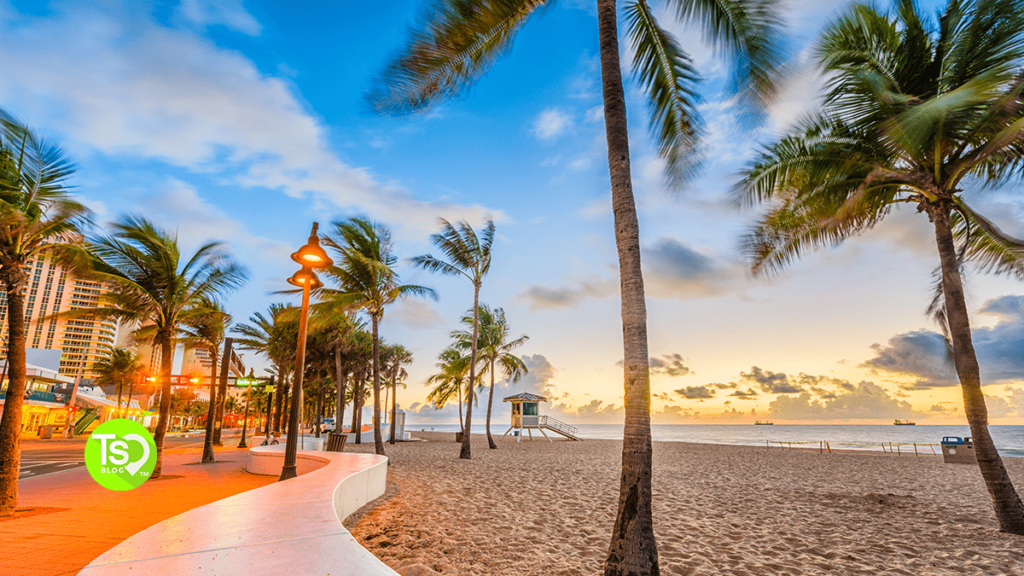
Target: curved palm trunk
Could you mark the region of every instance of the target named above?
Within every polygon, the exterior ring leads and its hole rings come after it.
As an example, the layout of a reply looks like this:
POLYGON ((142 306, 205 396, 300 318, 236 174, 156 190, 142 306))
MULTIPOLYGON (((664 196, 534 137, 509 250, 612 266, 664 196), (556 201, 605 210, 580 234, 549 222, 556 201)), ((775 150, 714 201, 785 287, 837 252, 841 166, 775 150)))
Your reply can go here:
POLYGON ((274 417, 274 436, 280 436, 282 427, 282 414, 284 395, 286 392, 285 369, 282 362, 278 364, 278 377, 276 393, 276 399, 274 417))
MULTIPOLYGON (((26 384, 26 334, 23 287, 27 278, 22 269, 12 266, 1 276, 7 295, 9 335, 8 340, 8 386, 3 413, 0 419, 0 517, 13 515, 16 508, 18 497, 18 478, 20 470, 20 436, 22 423, 24 396, 26 384)), ((73 426, 69 416, 67 426, 73 426)))
POLYGON ((210 397, 205 430, 204 446, 202 458, 202 463, 211 463, 215 462, 213 447, 213 437, 214 429, 215 409, 217 398, 217 368, 218 364, 216 347, 211 347, 210 350, 212 360, 211 375, 211 381, 209 391, 210 397))
POLYGON ((962 389, 966 416, 970 426, 979 467, 987 488, 990 494, 1001 531, 1024 536, 1024 505, 1014 488, 989 433, 987 410, 981 386, 979 365, 973 345, 959 265, 950 225, 950 204, 929 205, 929 216, 934 224, 938 251, 940 256, 947 319, 953 346, 954 361, 962 389))
POLYGON ((390 428, 389 443, 393 445, 396 443, 396 426, 397 404, 397 374, 398 370, 396 369, 395 373, 392 378, 392 396, 391 415, 390 428))
POLYGON ((490 429, 493 403, 495 382, 494 374, 495 362, 493 356, 490 363, 490 387, 486 417, 486 432, 488 443, 490 449, 496 449, 497 446, 493 439, 490 429))
POLYGON ((229 344, 225 349, 225 353, 222 362, 221 378, 217 390, 218 390, 213 440, 214 445, 218 446, 222 446, 222 432, 225 413, 227 394, 227 379, 229 374, 230 366, 231 349, 229 344))
POLYGON ((381 407, 380 358, 380 353, 378 329, 380 319, 379 315, 371 315, 373 346, 373 356, 372 375, 374 410, 373 417, 375 454, 384 455, 384 446, 382 438, 381 421, 381 416, 382 412, 381 407))
POLYGON ((121 408, 122 401, 123 383, 121 380, 117 384, 118 399, 117 400, 117 417, 119 418, 123 415, 121 408))
POLYGON ((335 347, 336 390, 337 396, 336 400, 335 433, 342 433, 345 408, 345 397, 347 385, 346 378, 346 374, 343 370, 340 347, 335 347))
POLYGON ((624 353, 624 401, 625 415, 619 505, 604 571, 605 576, 634 575, 656 575, 660 573, 652 520, 652 449, 650 425, 650 392, 645 298, 640 256, 639 227, 631 184, 627 121, 619 57, 615 0, 598 0, 599 34, 605 119, 616 241, 619 260, 624 353))
POLYGON ((161 474, 162 468, 163 446, 170 414, 171 398, 171 379, 173 364, 173 344, 170 334, 158 334, 155 340, 159 343, 161 350, 161 396, 158 421, 154 435, 154 441, 156 446, 157 458, 155 468, 150 478, 158 478, 161 474))
POLYGON ((467 394, 466 420, 464 428, 463 441, 460 454, 460 458, 465 459, 471 459, 471 438, 472 406, 475 395, 475 383, 476 363, 478 339, 479 315, 479 299, 480 283, 474 283, 473 324, 473 333, 472 337, 468 387, 467 394))

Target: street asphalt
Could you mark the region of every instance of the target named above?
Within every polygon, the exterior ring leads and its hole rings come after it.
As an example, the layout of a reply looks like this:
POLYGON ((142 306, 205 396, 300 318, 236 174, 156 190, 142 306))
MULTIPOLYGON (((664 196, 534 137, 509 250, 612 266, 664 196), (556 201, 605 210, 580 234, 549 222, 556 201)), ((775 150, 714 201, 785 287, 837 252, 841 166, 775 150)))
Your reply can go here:
MULTIPOLYGON (((66 470, 84 466, 84 450, 87 437, 79 437, 73 439, 23 440, 21 444, 21 463, 19 473, 19 480, 26 480, 66 470)), ((200 434, 184 437, 172 436, 165 439, 165 450, 191 448, 201 446, 204 437, 200 434)), ((233 429, 224 431, 224 440, 240 437, 240 431, 233 429)), ((225 445, 233 447, 234 443, 225 442, 225 445)))

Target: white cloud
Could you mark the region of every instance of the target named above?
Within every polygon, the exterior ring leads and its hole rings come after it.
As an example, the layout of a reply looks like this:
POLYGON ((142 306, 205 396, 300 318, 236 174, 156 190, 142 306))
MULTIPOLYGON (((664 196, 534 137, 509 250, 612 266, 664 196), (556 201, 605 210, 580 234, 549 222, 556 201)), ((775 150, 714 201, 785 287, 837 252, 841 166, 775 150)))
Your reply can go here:
MULTIPOLYGON (((48 19, 24 17, 0 23, 5 42, 0 47, 0 102, 39 127, 60 126, 71 146, 110 155, 154 159, 197 172, 220 172, 227 183, 278 190, 294 197, 306 197, 344 209, 387 214, 409 234, 433 230, 435 217, 478 219, 489 211, 480 206, 464 207, 453 203, 421 201, 397 185, 383 183, 366 169, 347 165, 329 148, 324 123, 306 110, 289 80, 266 75, 241 53, 220 48, 192 31, 158 25, 146 5, 128 3, 60 5, 48 19)), ((205 22, 233 22, 233 26, 247 27, 232 4, 190 3, 182 9, 205 22)))
POLYGON ((230 29, 252 36, 258 36, 263 29, 259 23, 244 7, 241 0, 182 0, 179 10, 182 16, 189 21, 200 26, 223 25, 230 29))
POLYGON ((419 329, 434 328, 445 324, 435 305, 430 302, 415 298, 407 298, 398 302, 387 310, 386 316, 389 321, 394 321, 408 328, 419 329))
POLYGON ((604 118, 604 109, 603 105, 599 105, 589 109, 585 115, 585 121, 590 124, 594 124, 602 122, 604 118))
POLYGON ((572 117, 566 112, 557 108, 548 108, 540 113, 535 120, 532 132, 540 141, 552 141, 557 139, 567 131, 572 128, 573 124, 572 117))

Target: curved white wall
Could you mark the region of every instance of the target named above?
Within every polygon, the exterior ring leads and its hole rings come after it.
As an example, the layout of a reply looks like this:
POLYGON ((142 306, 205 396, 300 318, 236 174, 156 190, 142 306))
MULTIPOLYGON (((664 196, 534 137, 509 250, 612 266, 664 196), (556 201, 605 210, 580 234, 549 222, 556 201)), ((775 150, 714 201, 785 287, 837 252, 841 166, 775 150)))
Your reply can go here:
MULTIPOLYGON (((161 522, 131 537, 94 560, 79 574, 87 576, 216 574, 222 576, 329 574, 333 576, 397 576, 394 572, 362 547, 341 524, 341 520, 384 492, 386 487, 387 458, 377 455, 322 452, 299 452, 297 478, 248 491, 189 511, 161 522)), ((283 446, 251 448, 248 469, 254 473, 278 475, 284 459, 283 446)))

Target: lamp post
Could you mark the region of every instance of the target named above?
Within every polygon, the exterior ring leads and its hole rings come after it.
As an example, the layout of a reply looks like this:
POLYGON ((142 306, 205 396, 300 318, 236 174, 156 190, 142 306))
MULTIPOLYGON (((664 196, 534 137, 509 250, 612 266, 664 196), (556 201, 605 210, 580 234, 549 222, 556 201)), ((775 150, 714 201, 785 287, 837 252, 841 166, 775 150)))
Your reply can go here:
POLYGON ((287 282, 302 289, 302 296, 295 364, 293 390, 289 426, 284 463, 279 481, 283 481, 297 476, 296 467, 297 445, 301 404, 307 330, 308 323, 310 291, 323 286, 314 272, 313 268, 326 268, 334 263, 319 244, 318 223, 314 222, 308 242, 290 257, 302 266, 287 282))

